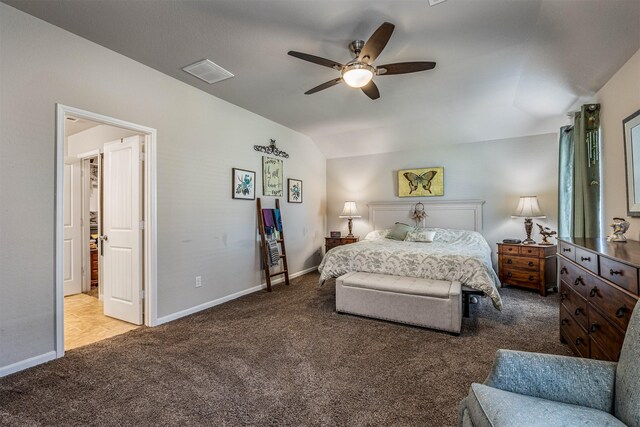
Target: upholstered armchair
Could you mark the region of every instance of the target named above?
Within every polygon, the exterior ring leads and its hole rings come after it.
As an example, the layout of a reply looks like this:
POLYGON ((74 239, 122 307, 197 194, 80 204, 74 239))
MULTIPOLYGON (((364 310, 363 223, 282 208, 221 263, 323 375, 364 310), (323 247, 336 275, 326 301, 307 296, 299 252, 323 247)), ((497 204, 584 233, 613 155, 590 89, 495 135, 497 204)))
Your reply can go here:
POLYGON ((460 403, 459 426, 465 427, 530 426, 621 426, 640 427, 640 303, 637 303, 631 318, 618 363, 588 359, 504 350, 498 350, 491 373, 483 384, 472 383, 468 396, 460 403))

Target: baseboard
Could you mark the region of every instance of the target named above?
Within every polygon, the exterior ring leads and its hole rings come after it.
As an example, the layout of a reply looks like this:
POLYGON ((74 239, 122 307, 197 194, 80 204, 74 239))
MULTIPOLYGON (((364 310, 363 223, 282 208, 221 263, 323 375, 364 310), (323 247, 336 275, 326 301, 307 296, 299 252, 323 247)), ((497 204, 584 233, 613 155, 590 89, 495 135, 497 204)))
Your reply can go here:
POLYGON ((23 360, 6 366, 0 367, 0 378, 14 373, 52 360, 56 358, 56 351, 51 351, 46 353, 23 360))
MULTIPOLYGON (((160 325, 198 312, 221 304, 238 298, 240 297, 266 288, 266 283, 261 284, 208 302, 190 308, 173 313, 169 315, 158 318, 154 326, 160 325)), ((317 270, 318 266, 315 266, 310 268, 291 274, 290 279, 296 278, 313 271, 317 270)), ((284 277, 272 281, 272 285, 282 283, 284 282, 284 277)))

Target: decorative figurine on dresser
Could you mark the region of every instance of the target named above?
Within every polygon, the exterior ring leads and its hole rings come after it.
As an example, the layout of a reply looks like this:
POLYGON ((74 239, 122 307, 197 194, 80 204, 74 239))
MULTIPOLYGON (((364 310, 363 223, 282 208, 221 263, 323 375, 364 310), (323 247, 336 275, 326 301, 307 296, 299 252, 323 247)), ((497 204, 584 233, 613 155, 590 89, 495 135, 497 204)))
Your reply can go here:
POLYGON ((604 238, 564 238, 559 239, 559 275, 561 304, 560 305, 560 336, 562 342, 566 342, 575 354, 587 358, 617 361, 632 311, 639 298, 640 241, 628 241, 623 246, 604 238))
POLYGON ((622 242, 626 243, 627 240, 625 234, 629 230, 630 223, 623 218, 617 217, 613 218, 614 223, 609 225, 612 227, 612 235, 608 237, 607 241, 614 242, 622 242))
POLYGON ((538 290, 541 296, 546 296, 548 289, 557 288, 556 267, 557 263, 556 254, 556 245, 528 244, 502 243, 498 243, 498 267, 500 283, 503 285, 509 285, 538 290))

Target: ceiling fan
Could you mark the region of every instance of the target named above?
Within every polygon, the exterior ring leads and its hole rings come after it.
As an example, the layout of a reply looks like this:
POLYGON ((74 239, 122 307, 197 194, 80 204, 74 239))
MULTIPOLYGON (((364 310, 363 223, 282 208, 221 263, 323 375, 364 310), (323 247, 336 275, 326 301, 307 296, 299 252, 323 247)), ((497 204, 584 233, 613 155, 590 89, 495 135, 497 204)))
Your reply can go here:
POLYGON ((300 52, 292 51, 287 52, 291 56, 340 71, 341 76, 313 88, 304 93, 307 95, 312 94, 336 85, 344 81, 348 85, 355 88, 359 88, 370 98, 374 100, 380 97, 379 91, 373 80, 373 76, 405 74, 433 69, 437 63, 424 61, 420 62, 409 62, 395 63, 376 66, 372 64, 386 46, 396 26, 388 22, 384 22, 372 35, 367 41, 355 40, 349 44, 349 48, 354 59, 344 65, 335 61, 300 52))

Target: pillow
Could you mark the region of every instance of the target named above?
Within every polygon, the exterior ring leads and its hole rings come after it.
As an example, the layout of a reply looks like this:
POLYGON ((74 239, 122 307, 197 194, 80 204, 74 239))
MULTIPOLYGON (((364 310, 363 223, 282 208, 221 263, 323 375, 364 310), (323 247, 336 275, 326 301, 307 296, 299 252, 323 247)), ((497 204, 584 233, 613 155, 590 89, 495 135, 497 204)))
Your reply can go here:
POLYGON ((396 223, 395 225, 385 237, 389 239, 404 241, 408 232, 412 231, 416 228, 406 224, 400 223, 396 223))
POLYGON ((418 229, 413 231, 408 232, 405 238, 405 241, 410 242, 425 242, 432 243, 437 232, 430 230, 422 229, 418 229))
POLYGON ((390 230, 388 229, 384 229, 386 230, 375 230, 370 232, 366 235, 364 239, 367 240, 377 240, 386 237, 390 230))

